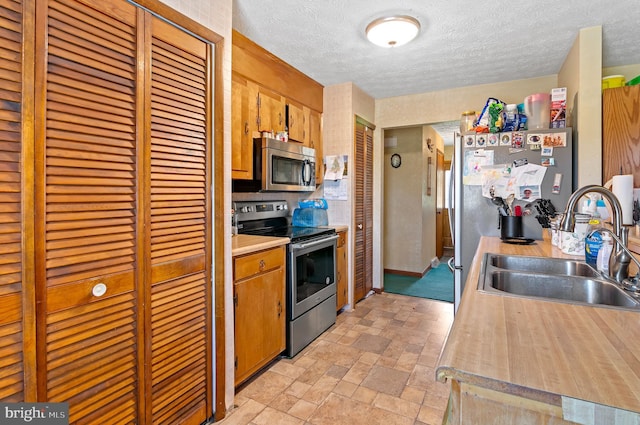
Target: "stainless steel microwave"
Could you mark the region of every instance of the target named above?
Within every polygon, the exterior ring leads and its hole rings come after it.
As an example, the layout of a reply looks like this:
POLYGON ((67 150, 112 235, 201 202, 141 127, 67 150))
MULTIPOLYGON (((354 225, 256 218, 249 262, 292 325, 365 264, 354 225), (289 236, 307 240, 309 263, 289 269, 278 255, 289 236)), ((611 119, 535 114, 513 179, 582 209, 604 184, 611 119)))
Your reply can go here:
POLYGON ((239 192, 276 191, 309 192, 315 191, 315 150, 294 142, 284 142, 276 139, 264 138, 254 138, 253 163, 253 180, 233 180, 232 191, 239 192))

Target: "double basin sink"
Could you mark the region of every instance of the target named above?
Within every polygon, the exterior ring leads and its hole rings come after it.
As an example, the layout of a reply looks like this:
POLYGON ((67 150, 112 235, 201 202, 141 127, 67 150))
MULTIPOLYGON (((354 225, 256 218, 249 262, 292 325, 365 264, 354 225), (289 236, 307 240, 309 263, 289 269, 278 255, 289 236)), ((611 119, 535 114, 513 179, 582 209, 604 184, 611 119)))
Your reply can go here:
POLYGON ((498 293, 515 296, 561 302, 640 310, 640 299, 634 297, 615 283, 603 277, 593 268, 584 262, 576 260, 496 254, 486 253, 483 258, 482 269, 478 286, 479 291, 498 293))

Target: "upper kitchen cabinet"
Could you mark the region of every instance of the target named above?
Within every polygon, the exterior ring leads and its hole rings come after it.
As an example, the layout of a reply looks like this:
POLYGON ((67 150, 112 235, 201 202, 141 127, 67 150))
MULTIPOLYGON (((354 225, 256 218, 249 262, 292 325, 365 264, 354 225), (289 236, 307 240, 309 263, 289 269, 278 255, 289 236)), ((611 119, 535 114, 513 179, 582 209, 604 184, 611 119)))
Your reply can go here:
POLYGON ((322 115, 305 107, 305 116, 307 116, 306 121, 308 124, 307 139, 308 143, 306 143, 308 146, 315 149, 316 157, 316 184, 322 184, 324 172, 323 155, 322 130, 322 115))
POLYGON ((237 179, 247 179, 251 177, 251 169, 252 140, 256 131, 277 131, 289 130, 289 141, 301 143, 316 150, 316 183, 323 181, 317 177, 322 164, 321 118, 323 109, 323 86, 302 73, 234 30, 232 36, 232 75, 233 79, 232 106, 233 115, 232 120, 232 178, 237 179), (256 85, 255 94, 251 89, 251 84, 256 85), (254 98, 256 107, 251 106, 254 98), (253 117, 257 118, 254 127, 253 117))
POLYGON ((253 133, 258 131, 258 123, 257 100, 258 96, 257 85, 238 76, 234 75, 232 79, 232 112, 231 116, 232 120, 232 179, 251 179, 253 174, 252 147, 252 141, 253 133))
POLYGON ((285 101, 279 94, 264 87, 258 87, 258 127, 259 131, 278 132, 284 131, 286 126, 286 106, 285 101))
POLYGON ((287 105, 287 124, 289 140, 301 143, 308 145, 307 140, 307 136, 308 132, 306 128, 307 126, 307 118, 304 113, 309 109, 294 102, 289 102, 287 105))
POLYGON ((615 175, 622 174, 634 174, 634 186, 640 185, 640 144, 640 115, 638 111, 638 103, 640 99, 640 85, 635 85, 603 90, 603 121, 602 125, 603 137, 603 164, 603 182, 607 181, 615 175))

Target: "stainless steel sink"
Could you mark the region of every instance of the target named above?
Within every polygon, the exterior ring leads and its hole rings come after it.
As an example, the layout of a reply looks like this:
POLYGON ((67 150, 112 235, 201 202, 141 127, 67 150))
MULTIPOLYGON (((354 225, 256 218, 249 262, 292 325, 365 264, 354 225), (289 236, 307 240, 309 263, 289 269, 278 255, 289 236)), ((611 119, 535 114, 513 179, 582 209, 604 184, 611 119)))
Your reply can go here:
POLYGON ((640 310, 640 300, 621 288, 614 282, 600 276, 598 272, 584 262, 574 260, 537 257, 500 255, 488 253, 483 258, 482 272, 479 280, 478 289, 485 292, 491 292, 506 295, 560 302, 604 306, 619 308, 640 310))
POLYGON ((492 265, 498 268, 510 270, 527 271, 546 274, 574 276, 595 277, 601 277, 596 270, 584 262, 566 259, 562 259, 538 257, 516 256, 489 254, 488 257, 492 265))

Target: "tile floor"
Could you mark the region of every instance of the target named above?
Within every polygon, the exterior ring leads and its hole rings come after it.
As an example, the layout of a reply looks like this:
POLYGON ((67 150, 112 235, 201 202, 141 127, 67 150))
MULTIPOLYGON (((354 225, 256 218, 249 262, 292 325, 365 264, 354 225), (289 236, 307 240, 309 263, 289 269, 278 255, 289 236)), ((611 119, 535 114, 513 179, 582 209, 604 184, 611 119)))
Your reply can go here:
POLYGON ((373 295, 357 304, 355 310, 339 313, 337 323, 292 359, 279 359, 237 392, 233 408, 228 411, 221 425, 252 424, 302 425, 347 424, 352 425, 441 424, 449 393, 449 385, 435 381, 435 365, 453 319, 453 305, 449 303, 386 293, 373 295))

